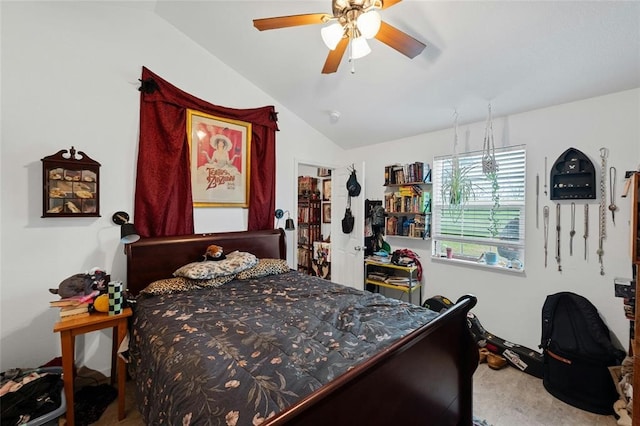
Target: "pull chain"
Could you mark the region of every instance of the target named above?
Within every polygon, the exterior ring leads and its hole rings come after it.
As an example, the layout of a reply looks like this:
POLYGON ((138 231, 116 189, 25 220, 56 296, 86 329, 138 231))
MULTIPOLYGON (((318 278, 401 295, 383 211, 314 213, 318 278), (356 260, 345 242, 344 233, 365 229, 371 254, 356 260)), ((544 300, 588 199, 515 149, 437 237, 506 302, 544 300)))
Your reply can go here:
POLYGON ((603 243, 606 236, 606 209, 607 211, 606 202, 606 161, 608 153, 607 148, 600 148, 601 166, 600 197, 599 216, 599 242, 597 252, 596 252, 599 258, 600 268, 600 275, 604 275, 603 254, 604 256, 603 243))
POLYGON ((549 207, 544 205, 543 210, 543 216, 544 238, 544 263, 545 269, 547 266, 548 244, 549 222, 549 207))
POLYGON ((561 228, 560 223, 561 219, 560 214, 561 210, 560 207, 560 203, 556 204, 556 259, 558 266, 558 272, 562 272, 560 252, 561 252, 560 247, 560 232, 561 228))

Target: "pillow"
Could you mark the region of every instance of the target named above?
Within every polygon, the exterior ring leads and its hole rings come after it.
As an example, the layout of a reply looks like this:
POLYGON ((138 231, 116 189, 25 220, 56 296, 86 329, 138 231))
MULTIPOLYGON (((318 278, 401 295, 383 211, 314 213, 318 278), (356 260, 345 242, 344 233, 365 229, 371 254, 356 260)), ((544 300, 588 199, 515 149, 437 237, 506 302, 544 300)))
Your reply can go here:
POLYGON ((259 260, 251 253, 237 251, 228 254, 224 260, 216 261, 212 261, 192 262, 177 269, 173 275, 177 277, 182 277, 201 280, 236 274, 255 265, 259 260))
POLYGON ((285 259, 281 259, 263 258, 265 259, 260 259, 256 265, 239 273, 236 278, 239 279, 246 279, 257 278, 265 276, 274 275, 289 272, 290 269, 285 259))
POLYGON ((190 280, 183 277, 171 278, 158 280, 151 283, 147 287, 140 291, 140 294, 149 295, 160 295, 173 293, 191 290, 199 288, 190 280))
POLYGON ((234 279, 236 275, 228 275, 205 280, 194 280, 183 277, 177 277, 158 280, 150 284, 139 293, 146 295, 151 295, 155 296, 174 293, 194 290, 211 287, 218 287, 234 279))
POLYGON ((218 287, 232 280, 236 277, 235 273, 230 275, 221 276, 213 278, 206 280, 194 280, 193 282, 197 283, 198 286, 202 288, 214 287, 218 287))

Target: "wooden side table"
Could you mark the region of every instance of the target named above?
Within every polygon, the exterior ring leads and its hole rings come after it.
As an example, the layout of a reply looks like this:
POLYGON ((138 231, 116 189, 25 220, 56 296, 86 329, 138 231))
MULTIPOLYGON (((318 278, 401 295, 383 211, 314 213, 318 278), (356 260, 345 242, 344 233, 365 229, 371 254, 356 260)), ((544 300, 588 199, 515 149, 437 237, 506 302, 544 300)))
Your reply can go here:
POLYGON ((67 425, 74 426, 75 422, 74 415, 74 376, 75 352, 75 336, 82 334, 107 328, 113 328, 113 338, 111 372, 111 384, 114 384, 114 372, 117 376, 118 382, 118 421, 125 418, 125 395, 126 363, 117 355, 117 351, 127 332, 128 326, 128 319, 132 314, 131 308, 125 308, 121 314, 111 316, 106 313, 93 313, 88 316, 76 319, 56 322, 52 331, 60 333, 62 351, 63 379, 67 407, 66 418, 67 425))

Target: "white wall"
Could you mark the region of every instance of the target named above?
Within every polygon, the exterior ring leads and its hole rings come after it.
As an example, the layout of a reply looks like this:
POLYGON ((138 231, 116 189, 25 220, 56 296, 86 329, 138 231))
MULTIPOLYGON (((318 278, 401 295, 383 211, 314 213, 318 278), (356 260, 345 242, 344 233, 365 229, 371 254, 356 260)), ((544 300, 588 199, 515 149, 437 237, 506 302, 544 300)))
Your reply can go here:
MULTIPOLYGON (((424 299, 439 294, 454 300, 466 292, 475 294, 479 301, 474 311, 487 330, 505 339, 535 349, 540 342, 541 322, 541 309, 547 295, 569 290, 586 297, 597 307, 608 325, 627 349, 629 324, 624 316, 622 300, 614 297, 613 277, 631 277, 630 238, 630 198, 621 198, 625 170, 637 170, 640 163, 640 89, 623 92, 506 117, 494 117, 494 134, 497 147, 525 144, 527 151, 526 269, 525 275, 492 271, 431 261, 431 242, 386 239, 394 249, 406 247, 419 254, 425 277, 424 299), (589 156, 599 174, 600 166, 599 149, 606 146, 610 152, 606 168, 613 166, 617 169, 616 193, 619 209, 616 213, 616 226, 611 223, 611 215, 607 211, 607 221, 604 262, 605 275, 601 276, 596 252, 598 233, 598 200, 590 201, 590 223, 587 262, 583 257, 583 200, 577 202, 574 256, 569 257, 568 246, 570 224, 569 203, 562 202, 561 230, 562 272, 558 272, 555 260, 555 215, 550 220, 548 268, 544 268, 542 213, 540 216, 540 229, 536 229, 535 212, 535 175, 540 174, 540 209, 547 204, 555 214, 554 203, 543 195, 545 156, 550 168, 561 153, 572 146, 589 156)), ((367 162, 366 199, 383 199, 384 166, 393 163, 407 163, 419 160, 432 164, 433 156, 451 154, 453 150, 453 128, 349 151, 349 157, 367 162)), ((485 122, 459 127, 459 152, 482 150, 485 122)), ((500 109, 496 103, 494 111, 500 109)))
MULTIPOLYGON (((15 367, 37 366, 60 354, 59 337, 51 332, 58 313, 47 305, 53 297, 47 290, 73 274, 98 266, 105 268, 116 279, 125 279, 125 261, 117 227, 111 223, 111 215, 118 210, 133 211, 139 108, 139 79, 143 65, 183 90, 214 104, 237 108, 251 108, 275 104, 281 131, 277 133, 276 207, 294 211, 296 182, 294 157, 308 157, 330 164, 341 150, 253 85, 159 18, 144 3, 74 2, 4 2, 0 4, 1 22, 2 124, 0 165, 1 169, 0 332, 0 371, 15 367), (73 146, 101 163, 101 218, 42 218, 41 158, 73 146)), ((239 209, 195 209, 196 233, 246 229, 246 211, 239 209)), ((104 331, 77 338, 77 362, 108 373, 111 332, 104 331)), ((288 259, 293 267, 294 244, 290 235, 288 259)))

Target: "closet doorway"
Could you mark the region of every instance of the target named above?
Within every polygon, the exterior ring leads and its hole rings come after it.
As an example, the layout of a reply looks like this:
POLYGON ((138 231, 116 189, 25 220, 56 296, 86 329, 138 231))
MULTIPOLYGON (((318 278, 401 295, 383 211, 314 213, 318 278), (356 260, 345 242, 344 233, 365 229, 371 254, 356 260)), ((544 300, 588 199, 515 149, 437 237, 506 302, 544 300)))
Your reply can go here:
POLYGON ((302 163, 297 163, 297 186, 296 190, 297 202, 296 247, 296 255, 297 269, 301 272, 331 280, 331 232, 332 178, 334 167, 321 166, 302 163))

